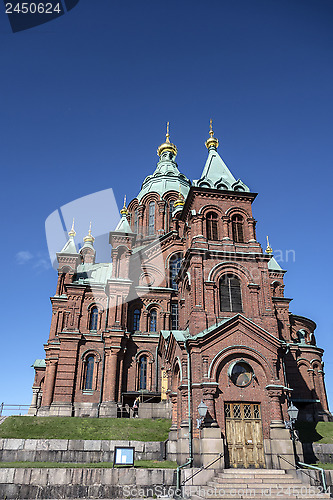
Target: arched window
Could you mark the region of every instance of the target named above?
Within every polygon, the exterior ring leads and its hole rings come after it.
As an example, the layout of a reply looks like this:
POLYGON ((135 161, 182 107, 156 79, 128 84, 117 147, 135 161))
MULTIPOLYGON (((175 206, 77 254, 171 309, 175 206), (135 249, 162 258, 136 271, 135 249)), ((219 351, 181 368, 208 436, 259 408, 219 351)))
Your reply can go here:
POLYGON ((240 281, 236 276, 232 275, 224 275, 220 280, 220 308, 222 312, 242 312, 242 305, 241 292, 240 281))
POLYGON ((175 255, 171 257, 170 262, 170 282, 171 288, 175 289, 173 290, 178 290, 178 285, 176 281, 176 278, 180 269, 181 265, 181 256, 179 255, 175 255))
POLYGON ((135 233, 139 232, 136 230, 138 229, 137 225, 138 227, 138 210, 137 207, 134 211, 133 218, 133 232, 135 233))
POLYGON ((170 200, 168 203, 168 230, 170 230, 172 221, 172 215, 174 208, 174 200, 170 200))
POLYGON ((86 359, 85 377, 84 382, 84 390, 92 390, 93 379, 94 367, 94 357, 93 355, 89 355, 86 359))
POLYGON ((92 330, 97 330, 98 328, 98 315, 99 315, 97 307, 93 307, 91 310, 90 317, 89 329, 92 330))
POLYGON ((145 356, 141 356, 139 362, 139 390, 142 390, 147 389, 147 356, 143 355, 145 356))
POLYGON ((150 326, 149 331, 154 332, 158 331, 157 330, 157 311, 154 309, 152 309, 150 313, 150 326))
POLYGON ((171 329, 174 330, 178 330, 179 328, 179 315, 178 304, 177 302, 171 304, 171 329))
POLYGON ((233 241, 236 242, 244 242, 243 220, 243 217, 239 215, 234 215, 232 218, 232 229, 233 241))
POLYGON ((218 240, 218 218, 217 214, 213 212, 209 212, 207 215, 206 219, 206 223, 207 239, 210 240, 218 240))
POLYGON ((140 317, 141 313, 139 309, 135 309, 133 313, 133 331, 139 331, 140 329, 140 317))
POLYGON ((155 232, 155 201, 154 203, 153 201, 149 203, 149 210, 148 229, 148 235, 153 235, 155 232))

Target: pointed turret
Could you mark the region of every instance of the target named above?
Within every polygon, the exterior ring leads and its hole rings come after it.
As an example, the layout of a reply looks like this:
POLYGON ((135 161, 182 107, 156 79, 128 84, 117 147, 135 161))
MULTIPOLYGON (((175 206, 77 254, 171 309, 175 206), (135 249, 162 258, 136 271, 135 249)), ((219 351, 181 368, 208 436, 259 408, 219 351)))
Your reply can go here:
POLYGON ((56 254, 59 265, 58 266, 58 282, 57 287, 56 296, 59 296, 65 293, 65 284, 71 283, 75 272, 76 272, 77 268, 81 261, 81 255, 77 251, 75 243, 74 238, 76 234, 74 227, 74 218, 73 220, 72 227, 68 234, 69 234, 69 238, 67 242, 61 251, 56 254))
POLYGON ((167 124, 166 138, 165 142, 158 147, 157 153, 160 158, 153 174, 146 177, 142 185, 141 190, 137 197, 139 202, 148 192, 156 192, 162 197, 167 191, 178 191, 179 184, 181 187, 181 191, 184 197, 186 198, 191 184, 189 179, 179 171, 178 166, 175 160, 178 151, 176 146, 170 142, 169 121, 167 124))
POLYGON ((94 264, 95 262, 96 251, 93 245, 95 238, 92 236, 91 231, 91 223, 90 221, 89 232, 88 230, 88 235, 84 237, 83 242, 84 240, 84 244, 80 250, 80 254, 82 255, 83 262, 86 264, 90 264, 88 263, 94 264))
POLYGON ((217 150, 219 143, 218 139, 214 137, 214 133, 212 127, 212 120, 210 120, 210 129, 209 134, 210 136, 205 143, 208 150, 208 157, 200 179, 192 181, 194 186, 207 188, 224 190, 249 192, 249 189, 240 179, 236 180, 218 153, 217 150))
POLYGON ((59 254, 78 254, 75 243, 74 238, 76 234, 74 227, 74 218, 73 221, 71 229, 68 234, 69 235, 69 239, 68 240, 61 251, 60 250, 59 254))

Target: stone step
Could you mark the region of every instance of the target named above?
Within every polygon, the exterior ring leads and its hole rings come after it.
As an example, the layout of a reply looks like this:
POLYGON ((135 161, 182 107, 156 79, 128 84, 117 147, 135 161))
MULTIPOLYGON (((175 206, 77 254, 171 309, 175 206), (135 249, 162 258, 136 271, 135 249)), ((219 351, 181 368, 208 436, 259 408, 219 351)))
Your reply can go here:
POLYGON ((319 500, 327 498, 331 498, 329 493, 320 493, 322 494, 310 495, 298 495, 278 496, 270 496, 254 495, 250 496, 246 494, 239 496, 232 495, 214 496, 206 496, 192 495, 190 500, 202 500, 210 498, 217 500, 248 500, 253 498, 256 500, 298 500, 296 499, 305 500, 319 500))
POLYGON ((222 473, 235 474, 249 474, 247 473, 256 474, 269 474, 273 473, 275 474, 282 475, 286 474, 286 471, 281 469, 251 469, 234 468, 230 469, 225 469, 221 471, 222 473))
POLYGON ((277 500, 275 499, 286 500, 302 499, 307 500, 314 499, 319 500, 323 500, 329 498, 331 498, 329 493, 315 493, 317 494, 303 493, 288 494, 278 495, 272 491, 271 495, 264 492, 260 491, 250 494, 250 492, 245 490, 244 492, 239 491, 236 495, 235 490, 233 492, 223 491, 219 492, 219 489, 215 492, 209 491, 208 488, 205 492, 202 488, 199 495, 195 493, 191 495, 191 500, 215 499, 216 500, 230 500, 253 499, 257 500, 262 499, 277 500))
POLYGON ((287 483, 302 484, 302 481, 291 476, 289 477, 278 476, 262 477, 258 478, 258 477, 243 478, 226 477, 223 475, 217 475, 214 479, 220 483, 225 483, 236 484, 245 483, 249 484, 256 483, 260 484, 275 483, 280 483, 278 484, 287 483))
MULTIPOLYGON (((245 482, 236 484, 237 483, 229 483, 218 481, 217 482, 215 477, 214 479, 206 484, 209 486, 215 486, 220 489, 222 488, 225 489, 257 489, 263 490, 271 489, 275 489, 280 488, 278 489, 296 488, 300 489, 303 485, 301 482, 295 483, 281 483, 277 482, 263 483, 249 483, 245 482)), ((304 489, 306 487, 304 484, 304 489)))

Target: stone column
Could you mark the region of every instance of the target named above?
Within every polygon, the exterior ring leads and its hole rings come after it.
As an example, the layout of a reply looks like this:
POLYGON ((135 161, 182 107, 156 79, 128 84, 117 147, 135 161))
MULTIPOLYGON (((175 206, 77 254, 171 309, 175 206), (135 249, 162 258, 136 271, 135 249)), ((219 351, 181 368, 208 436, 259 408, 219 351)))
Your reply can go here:
POLYGON ((57 363, 58 361, 54 359, 50 360, 47 360, 47 365, 45 379, 43 398, 42 405, 45 406, 50 406, 52 402, 54 389, 56 371, 57 367, 57 363))
POLYGON ((107 348, 106 352, 105 369, 105 378, 103 400, 105 402, 112 401, 116 401, 116 381, 117 359, 118 359, 117 355, 117 351, 110 349, 112 348, 107 348))
POLYGON ((28 411, 28 415, 31 416, 35 416, 37 412, 37 401, 39 389, 38 387, 36 388, 33 387, 32 389, 33 393, 32 400, 30 407, 28 411))
POLYGON ((249 242, 256 242, 256 238, 255 229, 256 222, 254 218, 249 218, 247 219, 249 231, 249 242))
POLYGON ((223 236, 222 240, 231 240, 230 236, 229 235, 229 228, 230 220, 228 216, 222 216, 223 232, 223 236))

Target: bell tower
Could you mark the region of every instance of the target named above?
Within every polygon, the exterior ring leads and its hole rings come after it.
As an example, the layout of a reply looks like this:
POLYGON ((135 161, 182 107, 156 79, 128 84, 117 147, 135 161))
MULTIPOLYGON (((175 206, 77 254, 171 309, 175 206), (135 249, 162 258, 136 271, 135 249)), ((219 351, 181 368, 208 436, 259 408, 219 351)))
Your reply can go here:
POLYGON ((194 181, 180 217, 188 226, 185 255, 181 272, 183 279, 183 298, 186 303, 183 309, 182 327, 189 328, 190 334, 194 335, 238 313, 243 313, 260 322, 263 315, 273 317, 273 308, 269 292, 267 263, 271 258, 264 254, 255 234, 255 221, 252 214, 252 203, 256 196, 240 179, 236 180, 218 153, 219 140, 214 136, 211 120, 210 125, 209 137, 205 143, 208 150, 208 157, 200 179, 194 181))

